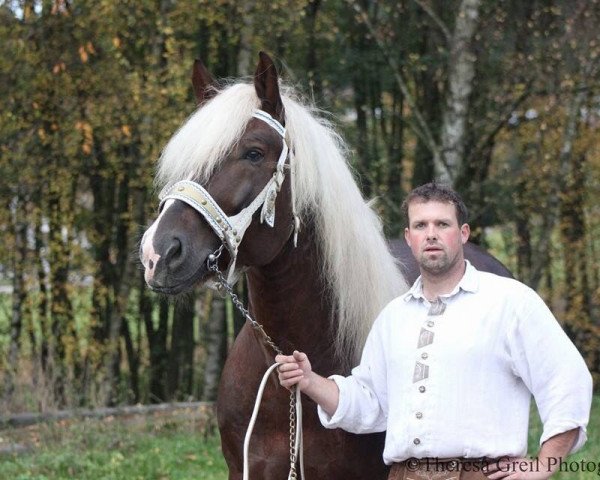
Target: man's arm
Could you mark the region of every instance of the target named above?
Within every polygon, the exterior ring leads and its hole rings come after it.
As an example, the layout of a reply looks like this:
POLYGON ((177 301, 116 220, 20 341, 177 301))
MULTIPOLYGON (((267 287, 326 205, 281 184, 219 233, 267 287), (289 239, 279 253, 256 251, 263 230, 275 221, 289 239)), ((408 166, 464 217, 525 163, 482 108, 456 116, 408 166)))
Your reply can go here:
POLYGON ((561 461, 563 461, 569 453, 576 441, 579 434, 579 428, 577 428, 555 435, 544 442, 537 457, 537 462, 533 462, 531 459, 523 458, 519 458, 500 461, 490 465, 486 473, 490 480, 496 480, 508 477, 512 480, 545 480, 551 477, 559 469, 561 461))
POLYGON ((313 372, 309 361, 305 353, 294 351, 292 356, 276 355, 275 362, 283 364, 278 367, 278 374, 281 385, 288 389, 297 384, 299 389, 319 405, 328 415, 333 416, 338 407, 339 399, 339 390, 336 383, 333 380, 327 379, 313 372))
POLYGON ((551 473, 555 473, 559 468, 560 462, 567 457, 575 443, 579 434, 579 428, 575 428, 553 436, 543 443, 537 458, 550 469, 551 473))

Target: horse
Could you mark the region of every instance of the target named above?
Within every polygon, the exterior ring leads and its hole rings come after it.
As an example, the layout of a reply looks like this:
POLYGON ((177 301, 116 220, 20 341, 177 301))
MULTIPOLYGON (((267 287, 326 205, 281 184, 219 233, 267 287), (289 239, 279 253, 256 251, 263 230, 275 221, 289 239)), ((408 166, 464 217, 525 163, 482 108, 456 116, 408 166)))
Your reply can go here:
MULTIPOLYGON (((407 290, 419 271, 405 241, 386 242, 380 220, 362 196, 347 162, 347 148, 333 126, 289 87, 280 84, 272 58, 261 51, 252 83, 239 82, 218 89, 208 71, 198 59, 194 65, 192 82, 199 107, 168 142, 159 159, 156 181, 167 189, 158 217, 145 233, 139 250, 149 288, 172 296, 216 279, 207 261, 210 257, 230 281, 244 273, 247 279, 249 310, 271 339, 286 354, 298 349, 307 353, 315 370, 323 375, 346 374, 357 363, 369 329, 383 305, 407 290)), ((242 478, 242 446, 261 376, 274 361, 275 353, 261 332, 246 322, 229 352, 220 381, 216 413, 230 480, 242 478)), ((345 479, 386 478, 388 469, 382 460, 384 433, 361 435, 321 428, 315 403, 305 397, 303 406, 305 478, 345 479)), ((267 384, 250 446, 250 479, 285 479, 289 469, 289 393, 271 376, 267 384)), ((478 268, 510 276, 502 264, 472 244, 466 247, 466 257, 478 268)))

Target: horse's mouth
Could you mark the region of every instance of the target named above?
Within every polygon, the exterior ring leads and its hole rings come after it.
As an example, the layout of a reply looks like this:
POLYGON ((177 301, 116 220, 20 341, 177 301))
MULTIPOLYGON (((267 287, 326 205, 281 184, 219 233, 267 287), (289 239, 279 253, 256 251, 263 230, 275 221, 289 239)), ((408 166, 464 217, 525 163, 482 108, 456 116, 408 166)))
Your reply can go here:
POLYGON ((159 284, 152 280, 147 283, 150 289, 155 292, 166 295, 173 296, 183 293, 189 290, 195 285, 200 283, 205 284, 214 274, 209 271, 205 263, 203 263, 201 267, 192 275, 185 279, 172 284, 164 285, 159 284))

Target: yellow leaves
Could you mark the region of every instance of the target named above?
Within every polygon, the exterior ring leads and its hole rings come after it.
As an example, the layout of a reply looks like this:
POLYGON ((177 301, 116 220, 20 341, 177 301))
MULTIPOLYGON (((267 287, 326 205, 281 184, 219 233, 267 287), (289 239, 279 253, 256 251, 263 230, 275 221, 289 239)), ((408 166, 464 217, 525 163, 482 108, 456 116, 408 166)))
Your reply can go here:
POLYGON ((83 46, 80 46, 79 49, 79 55, 82 63, 87 63, 89 56, 88 58, 88 54, 83 46))
POLYGON ((126 136, 124 137, 130 138, 131 136, 131 129, 129 125, 122 125, 121 128, 121 132, 126 136))
POLYGON ((93 142, 93 129, 91 125, 87 122, 83 121, 77 121, 75 125, 75 129, 81 132, 83 137, 83 142, 81 148, 83 153, 87 155, 92 154, 93 142))
POLYGON ((114 36, 116 37, 113 37, 112 42, 113 46, 118 49, 119 48, 121 47, 121 40, 118 36, 114 36))
POLYGON ((59 61, 54 65, 52 70, 53 74, 57 75, 58 74, 61 72, 63 72, 66 70, 66 66, 64 62, 65 61, 59 61))
POLYGON ((89 59, 89 55, 92 55, 96 53, 95 49, 92 43, 88 41, 85 45, 81 45, 78 50, 79 55, 82 63, 86 63, 89 59))

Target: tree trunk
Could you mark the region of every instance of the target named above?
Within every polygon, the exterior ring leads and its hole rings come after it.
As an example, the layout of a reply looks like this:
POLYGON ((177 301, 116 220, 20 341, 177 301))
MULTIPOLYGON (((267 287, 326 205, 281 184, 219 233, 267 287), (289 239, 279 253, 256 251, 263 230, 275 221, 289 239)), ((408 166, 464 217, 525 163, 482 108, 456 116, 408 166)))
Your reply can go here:
POLYGON ((27 293, 25 282, 25 265, 27 254, 27 223, 23 217, 24 207, 24 199, 18 195, 15 199, 14 208, 12 212, 13 233, 14 237, 13 261, 12 306, 9 336, 8 371, 6 390, 7 396, 10 397, 14 390, 14 383, 18 369, 20 346, 20 338, 23 325, 23 311, 27 293))
POLYGON ((206 332, 205 343, 207 347, 207 355, 205 364, 202 395, 202 400, 207 401, 216 401, 219 380, 226 356, 227 336, 225 300, 218 295, 213 295, 211 313, 206 328, 206 332))
POLYGON ((254 32, 254 15, 253 10, 255 6, 255 0, 245 0, 241 7, 242 23, 242 27, 240 31, 240 45, 237 62, 237 70, 236 74, 239 76, 246 76, 251 74, 253 49, 252 46, 252 39, 254 32))
POLYGON ((320 75, 320 71, 318 67, 317 54, 316 29, 317 18, 319 10, 321 4, 321 0, 309 0, 305 8, 305 22, 307 49, 306 62, 306 66, 305 70, 308 77, 308 81, 309 87, 314 99, 318 102, 322 99, 322 88, 320 75))
POLYGON ((171 309, 168 300, 164 298, 160 298, 159 303, 159 320, 158 327, 155 329, 152 322, 152 316, 146 317, 145 319, 147 335, 149 345, 150 365, 150 401, 153 403, 160 403, 165 401, 167 397, 166 382, 168 355, 167 343, 169 318, 171 309))
POLYGON ((129 326, 128 322, 125 319, 121 324, 121 334, 124 340, 126 353, 129 367, 129 383, 131 391, 131 398, 127 398, 128 401, 133 401, 134 405, 141 401, 141 397, 139 375, 139 371, 140 363, 139 354, 136 350, 129 326))
MULTIPOLYGON (((68 277, 70 268, 69 240, 63 229, 71 228, 70 222, 62 216, 65 209, 61 208, 61 195, 58 184, 50 187, 48 204, 49 208, 49 251, 51 301, 50 306, 51 326, 50 324, 51 336, 52 378, 55 400, 59 406, 65 406, 67 402, 66 384, 68 375, 67 364, 76 344, 73 311, 68 289, 69 283, 68 277)), ((58 175, 54 179, 55 184, 59 182, 58 175)))
POLYGON ((169 401, 178 400, 186 400, 192 394, 193 382, 193 357, 195 344, 194 333, 195 295, 191 295, 176 303, 174 308, 172 329, 171 330, 171 343, 169 353, 167 371, 168 371, 167 382, 167 397, 169 401))
POLYGON ((467 122, 470 96, 472 92, 476 58, 472 46, 473 40, 478 23, 481 0, 462 0, 456 17, 454 30, 451 41, 448 68, 448 88, 447 92, 441 132, 441 145, 442 149, 441 162, 436 162, 436 176, 441 182, 452 185, 461 171, 467 132, 467 122))
MULTIPOLYGON (((424 120, 429 126, 430 130, 435 132, 439 129, 442 99, 436 76, 435 65, 426 64, 424 68, 416 73, 416 107, 422 113, 424 120)), ((413 187, 432 181, 435 177, 434 160, 431 147, 422 136, 417 136, 412 182, 413 187)), ((435 43, 431 39, 432 33, 428 27, 424 26, 424 34, 419 41, 419 56, 424 57, 432 55, 436 47, 435 43)))
POLYGON ((559 225, 564 247, 563 254, 566 290, 566 305, 564 317, 565 329, 573 341, 578 347, 590 365, 598 365, 598 350, 591 327, 591 299, 590 295, 585 241, 586 235, 585 215, 583 210, 585 180, 584 171, 585 155, 573 155, 570 173, 566 180, 566 188, 561 198, 560 215, 559 225))
MULTIPOLYGON (((581 88, 578 92, 573 95, 568 109, 568 113, 562 139, 562 144, 559 156, 559 168, 554 178, 551 190, 548 195, 548 207, 547 212, 543 220, 541 232, 551 232, 556 225, 559 216, 560 210, 561 195, 565 192, 565 180, 570 176, 571 163, 571 159, 573 152, 573 144, 577 135, 579 125, 580 111, 582 107, 587 93, 585 89, 581 88)), ((536 259, 533 263, 531 271, 531 279, 529 285, 533 290, 537 288, 542 277, 550 241, 551 235, 547 234, 541 236, 540 240, 536 248, 538 254, 536 259)))

